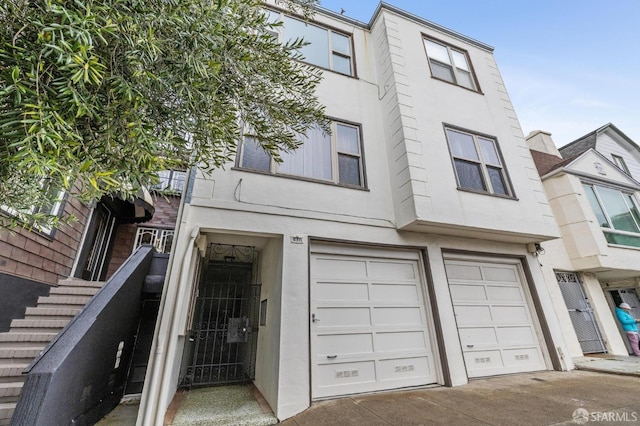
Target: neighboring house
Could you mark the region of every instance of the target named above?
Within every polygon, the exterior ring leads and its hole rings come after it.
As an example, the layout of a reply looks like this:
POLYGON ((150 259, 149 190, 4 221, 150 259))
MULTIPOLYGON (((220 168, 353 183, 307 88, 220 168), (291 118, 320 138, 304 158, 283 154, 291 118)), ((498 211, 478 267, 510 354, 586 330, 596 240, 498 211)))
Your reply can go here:
POLYGON ((640 217, 640 148, 614 125, 608 124, 557 150, 549 134, 541 131, 532 132, 527 139, 563 238, 541 244, 546 253, 540 259, 566 340, 572 358, 591 353, 608 353, 626 356, 630 351, 627 341, 615 318, 615 306, 627 301, 633 308, 635 317, 640 317, 640 217))
POLYGON ((316 400, 338 396, 433 384, 459 386, 473 378, 530 371, 573 368, 538 259, 539 244, 560 235, 542 185, 494 58, 492 47, 381 2, 368 25, 321 8, 306 26, 300 19, 272 13, 284 21, 279 38, 303 36, 312 43, 302 50, 308 61, 326 71, 317 93, 333 122, 331 136, 311 131, 301 148, 276 163, 259 148, 251 134, 244 137, 234 164, 208 174, 193 172, 186 190, 139 414, 144 424, 160 424, 178 388, 252 381, 281 421, 299 413, 316 400))

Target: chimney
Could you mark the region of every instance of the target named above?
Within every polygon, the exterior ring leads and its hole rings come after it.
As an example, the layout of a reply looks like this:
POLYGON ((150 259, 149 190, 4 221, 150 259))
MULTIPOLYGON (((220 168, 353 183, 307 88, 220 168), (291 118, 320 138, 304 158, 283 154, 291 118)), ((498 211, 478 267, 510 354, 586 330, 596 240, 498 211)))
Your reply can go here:
POLYGON ((534 130, 525 138, 530 149, 552 155, 562 158, 562 157, 557 148, 551 137, 551 133, 546 132, 541 130, 534 130))

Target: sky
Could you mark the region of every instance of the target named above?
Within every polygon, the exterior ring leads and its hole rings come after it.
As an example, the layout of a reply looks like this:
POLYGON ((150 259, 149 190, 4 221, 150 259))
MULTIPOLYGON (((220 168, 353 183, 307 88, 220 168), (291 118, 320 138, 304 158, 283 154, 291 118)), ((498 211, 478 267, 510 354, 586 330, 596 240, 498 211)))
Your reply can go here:
MULTIPOLYGON (((608 123, 612 123, 640 146, 640 0, 458 0, 454 1, 432 0, 385 0, 391 5, 494 47, 494 55, 518 117, 525 136, 533 130, 543 130, 550 133, 556 145, 560 147, 608 123)), ((368 23, 379 2, 378 0, 320 0, 320 6, 338 13, 343 9, 346 16, 368 23)))

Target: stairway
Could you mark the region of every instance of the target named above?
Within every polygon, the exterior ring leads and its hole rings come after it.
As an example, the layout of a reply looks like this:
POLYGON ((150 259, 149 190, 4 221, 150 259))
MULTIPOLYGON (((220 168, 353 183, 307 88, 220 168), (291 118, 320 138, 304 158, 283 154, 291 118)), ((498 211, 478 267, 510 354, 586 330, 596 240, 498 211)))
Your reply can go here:
POLYGON ((96 282, 86 281, 74 278, 69 278, 59 281, 59 286, 51 288, 49 296, 39 298, 36 307, 27 307, 24 319, 14 319, 8 332, 0 333, 0 426, 9 425, 25 379, 22 372, 85 305, 102 286, 105 282, 96 282))

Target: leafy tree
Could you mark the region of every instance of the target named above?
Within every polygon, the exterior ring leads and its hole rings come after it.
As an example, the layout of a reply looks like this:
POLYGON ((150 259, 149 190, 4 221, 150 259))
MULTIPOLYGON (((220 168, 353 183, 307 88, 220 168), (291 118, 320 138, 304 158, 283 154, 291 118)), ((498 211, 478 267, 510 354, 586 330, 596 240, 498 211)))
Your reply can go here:
MULTIPOLYGON (((32 213, 31 206, 52 204, 52 185, 63 188, 83 201, 98 200, 104 193, 131 196, 143 185, 152 184, 157 171, 194 165, 206 170, 221 167, 233 157, 242 126, 248 126, 267 152, 277 159, 279 151, 297 148, 296 134, 318 123, 328 130, 328 124, 314 91, 322 76, 318 70, 300 61, 301 39, 279 44, 268 32, 278 25, 268 22, 261 0, 4 0, 0 5, 0 205, 21 212, 20 220, 55 225, 56 219, 32 213)), ((282 0, 280 5, 309 17, 318 0, 282 0)))

